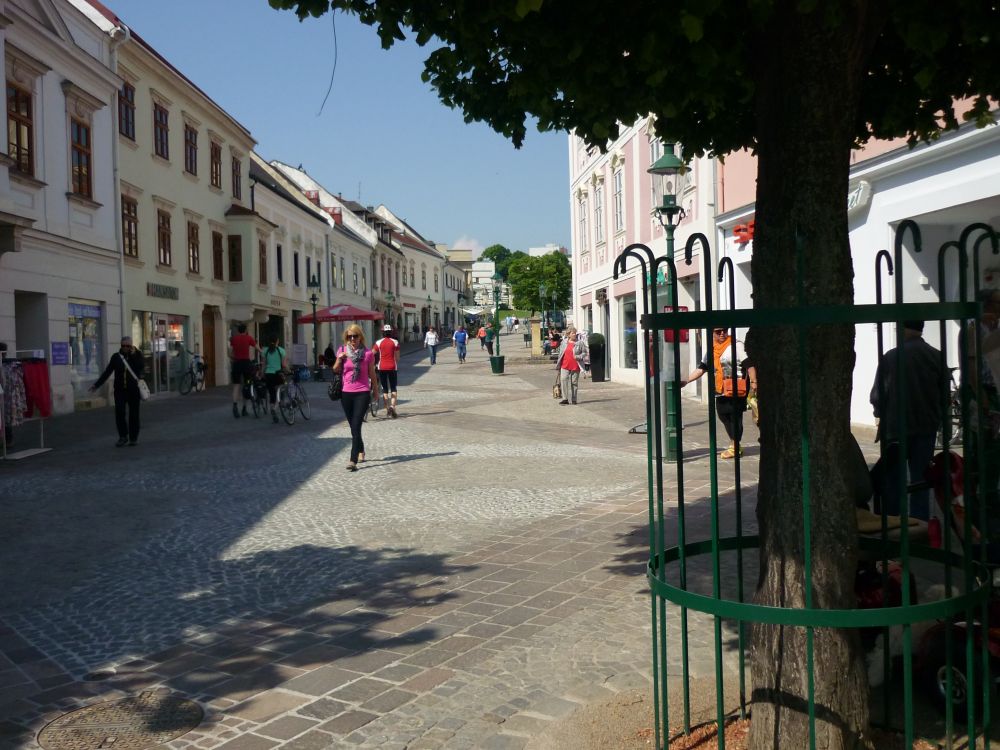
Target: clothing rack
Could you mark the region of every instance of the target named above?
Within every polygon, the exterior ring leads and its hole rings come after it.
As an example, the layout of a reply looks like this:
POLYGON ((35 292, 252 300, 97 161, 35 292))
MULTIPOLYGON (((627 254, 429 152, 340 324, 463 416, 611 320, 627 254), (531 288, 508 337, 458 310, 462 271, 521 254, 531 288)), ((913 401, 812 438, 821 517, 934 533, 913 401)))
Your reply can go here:
MULTIPOLYGON (((53 450, 44 444, 44 424, 48 417, 35 416, 23 418, 22 424, 30 422, 39 422, 39 447, 20 450, 11 453, 7 453, 6 428, 0 431, 0 460, 19 460, 53 450)), ((3 361, 15 360, 20 361, 46 361, 44 350, 36 349, 27 349, 23 350, 15 350, 12 357, 4 356, 3 361)))

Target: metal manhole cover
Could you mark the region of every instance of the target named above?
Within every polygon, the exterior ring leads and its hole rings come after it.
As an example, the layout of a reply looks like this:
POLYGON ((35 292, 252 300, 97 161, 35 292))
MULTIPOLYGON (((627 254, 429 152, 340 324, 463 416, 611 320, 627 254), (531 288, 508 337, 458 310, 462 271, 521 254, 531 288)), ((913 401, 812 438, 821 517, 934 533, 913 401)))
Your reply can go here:
POLYGON ((38 744, 46 750, 145 750, 170 741, 196 728, 203 718, 203 709, 196 703, 172 694, 147 691, 136 696, 90 705, 63 715, 45 726, 38 735, 38 744))

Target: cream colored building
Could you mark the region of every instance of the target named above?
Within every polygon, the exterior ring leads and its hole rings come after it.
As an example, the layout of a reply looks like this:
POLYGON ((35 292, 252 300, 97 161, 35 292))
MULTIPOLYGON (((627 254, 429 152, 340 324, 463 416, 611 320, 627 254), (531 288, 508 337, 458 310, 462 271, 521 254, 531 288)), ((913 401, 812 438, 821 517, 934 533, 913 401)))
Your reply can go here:
POLYGON ((174 392, 189 360, 188 350, 200 352, 206 360, 209 386, 229 382, 228 338, 238 323, 266 322, 270 309, 270 291, 261 281, 258 248, 269 241, 274 226, 250 210, 249 155, 255 143, 250 132, 103 6, 91 6, 84 0, 72 0, 78 7, 89 9, 95 22, 117 42, 111 65, 121 79, 116 115, 119 186, 119 240, 124 260, 125 327, 146 357, 147 381, 154 393, 174 392))
MULTIPOLYGON (((327 278, 324 282, 324 288, 328 291, 327 304, 347 304, 367 310, 373 309, 371 279, 373 258, 379 242, 378 232, 348 210, 344 201, 330 192, 311 177, 300 167, 295 167, 273 160, 269 165, 287 179, 333 220, 328 242, 327 278)), ((344 327, 351 323, 336 323, 328 326, 327 336, 336 341, 341 341, 344 327)), ((369 344, 377 328, 370 322, 362 322, 369 344)))
POLYGON ((118 83, 108 64, 114 39, 95 28, 85 15, 65 0, 0 0, 0 58, 7 87, 7 120, 0 157, 0 339, 11 356, 39 356, 49 377, 52 414, 66 413, 92 400, 88 391, 117 347, 122 326, 118 288, 120 267, 115 237, 114 130, 113 109, 118 83))

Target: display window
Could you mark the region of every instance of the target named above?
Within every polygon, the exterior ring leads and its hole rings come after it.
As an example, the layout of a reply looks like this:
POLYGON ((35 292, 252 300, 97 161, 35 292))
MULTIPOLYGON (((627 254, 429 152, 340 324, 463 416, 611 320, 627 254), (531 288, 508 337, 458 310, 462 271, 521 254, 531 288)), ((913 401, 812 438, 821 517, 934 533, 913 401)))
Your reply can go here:
POLYGON ((621 347, 622 367, 630 369, 638 369, 638 354, 637 339, 638 335, 636 302, 635 293, 622 297, 620 301, 621 319, 622 330, 621 347))
POLYGON ((103 313, 102 303, 96 301, 71 299, 68 304, 69 346, 69 371, 75 400, 86 400, 89 396, 89 389, 99 377, 104 368, 103 313))
POLYGON ((182 316, 142 311, 132 311, 132 336, 134 345, 142 352, 144 359, 145 378, 152 392, 163 393, 177 390, 182 376, 187 369, 190 361, 190 324, 188 316, 182 316))

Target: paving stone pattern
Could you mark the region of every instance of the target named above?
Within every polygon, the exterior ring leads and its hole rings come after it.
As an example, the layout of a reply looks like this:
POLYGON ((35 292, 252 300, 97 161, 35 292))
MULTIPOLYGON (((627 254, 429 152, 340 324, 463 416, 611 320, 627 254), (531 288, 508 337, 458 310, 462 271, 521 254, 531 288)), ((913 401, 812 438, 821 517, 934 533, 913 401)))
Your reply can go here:
MULTIPOLYGON (((579 406, 559 406, 550 396, 552 369, 527 362, 527 351, 505 341, 506 375, 492 376, 486 355, 473 346, 464 366, 446 349, 432 368, 421 350, 404 357, 398 419, 370 418, 364 429, 368 459, 355 474, 345 471, 351 441, 340 405, 327 400, 323 384, 308 384, 314 419, 293 426, 231 416, 227 388, 146 403, 139 447, 114 449, 113 417, 108 409, 54 419, 46 433, 54 452, 0 466, 0 523, 11 540, 0 552, 0 747, 37 750, 36 735, 45 724, 70 709, 147 690, 168 690, 201 703, 206 721, 165 747, 305 750, 325 748, 437 749, 520 748, 550 722, 617 692, 650 684, 649 598, 643 575, 647 549, 646 438, 627 429, 644 420, 642 389, 582 380, 579 406), (112 676, 86 681, 101 670, 112 676)), ((706 414, 688 403, 686 490, 689 537, 708 534, 709 522, 706 414)), ((694 675, 713 675, 711 619, 691 615, 691 666, 694 675)), ((752 441, 742 464, 746 526, 752 531, 756 452, 752 441)), ((734 533, 732 469, 722 469, 719 516, 727 533, 734 533)), ((710 591, 711 561, 697 560, 690 567, 691 587, 710 591)), ((723 646, 727 671, 736 670, 736 633, 727 627, 723 646)), ((721 560, 730 587, 736 579, 736 559, 721 560)), ((674 523, 676 490, 667 482, 668 516, 674 523)), ((667 653, 671 673, 680 673, 679 647, 667 653)), ((748 559, 744 580, 756 576, 748 559)))

